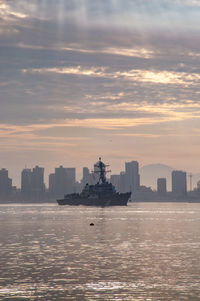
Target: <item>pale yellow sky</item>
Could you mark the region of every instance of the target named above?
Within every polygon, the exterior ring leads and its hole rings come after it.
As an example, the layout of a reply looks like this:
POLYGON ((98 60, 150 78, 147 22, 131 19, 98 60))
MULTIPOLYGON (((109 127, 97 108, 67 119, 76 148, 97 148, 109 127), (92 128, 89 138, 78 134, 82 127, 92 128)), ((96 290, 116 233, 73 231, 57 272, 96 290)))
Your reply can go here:
POLYGON ((163 163, 173 167, 195 173, 200 172, 200 168, 198 163, 200 150, 200 76, 199 65, 200 61, 199 18, 200 7, 197 1, 173 0, 132 1, 110 0, 106 2, 92 1, 71 0, 67 1, 61 0, 51 2, 35 0, 32 4, 28 0, 8 1, 0 0, 0 49, 1 53, 0 84, 0 168, 7 167, 15 183, 19 184, 21 170, 26 166, 32 167, 37 164, 46 168, 46 176, 61 164, 67 167, 76 167, 79 177, 83 166, 92 168, 93 164, 100 156, 111 165, 113 173, 123 170, 125 161, 138 160, 141 165, 153 163, 163 163))

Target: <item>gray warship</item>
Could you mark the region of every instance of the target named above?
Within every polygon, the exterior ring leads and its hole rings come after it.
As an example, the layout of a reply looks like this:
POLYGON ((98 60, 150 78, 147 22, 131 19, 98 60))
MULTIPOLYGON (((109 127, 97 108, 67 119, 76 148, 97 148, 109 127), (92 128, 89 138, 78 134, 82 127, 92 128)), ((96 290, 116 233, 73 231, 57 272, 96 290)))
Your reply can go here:
POLYGON ((101 207, 114 206, 126 206, 129 199, 131 195, 131 192, 124 193, 120 193, 116 192, 115 188, 112 184, 107 182, 106 177, 106 173, 107 173, 106 169, 108 165, 105 165, 99 157, 99 161, 94 165, 96 170, 93 172, 99 175, 99 179, 96 185, 92 185, 86 184, 84 188, 81 193, 75 193, 64 195, 64 199, 58 199, 57 202, 60 205, 69 205, 76 206, 80 205, 89 206, 97 206, 101 207))

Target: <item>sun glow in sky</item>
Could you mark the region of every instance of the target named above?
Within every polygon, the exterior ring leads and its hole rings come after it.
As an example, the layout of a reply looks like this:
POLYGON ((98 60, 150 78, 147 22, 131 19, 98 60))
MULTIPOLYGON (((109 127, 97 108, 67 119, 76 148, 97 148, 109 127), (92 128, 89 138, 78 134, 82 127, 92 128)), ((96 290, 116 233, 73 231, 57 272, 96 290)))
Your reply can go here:
POLYGON ((192 172, 200 172, 198 164, 200 151, 200 37, 200 2, 190 0, 101 0, 59 0, 55 1, 39 0, 30 1, 26 0, 10 1, 0 0, 0 139, 1 143, 0 154, 0 168, 5 167, 9 169, 11 176, 15 177, 14 183, 19 183, 19 175, 22 168, 38 164, 45 167, 47 174, 60 164, 70 167, 77 167, 79 173, 84 165, 90 167, 100 156, 110 163, 113 173, 123 170, 125 161, 138 160, 141 165, 152 163, 161 163, 192 172))

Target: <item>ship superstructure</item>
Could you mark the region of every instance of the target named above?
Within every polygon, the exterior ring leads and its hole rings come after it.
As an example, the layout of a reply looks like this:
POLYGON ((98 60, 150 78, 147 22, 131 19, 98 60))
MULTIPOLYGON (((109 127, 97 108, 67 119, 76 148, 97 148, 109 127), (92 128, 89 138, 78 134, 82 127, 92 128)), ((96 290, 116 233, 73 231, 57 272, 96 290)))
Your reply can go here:
POLYGON ((120 193, 116 192, 115 187, 111 183, 107 182, 106 177, 106 173, 111 171, 107 171, 106 169, 108 166, 103 163, 99 157, 99 161, 94 165, 95 168, 94 173, 99 174, 99 179, 96 185, 92 185, 86 184, 84 188, 80 194, 76 193, 70 194, 65 195, 63 199, 57 200, 59 205, 73 205, 98 206, 102 207, 109 206, 126 206, 131 194, 130 192, 124 193, 120 193))

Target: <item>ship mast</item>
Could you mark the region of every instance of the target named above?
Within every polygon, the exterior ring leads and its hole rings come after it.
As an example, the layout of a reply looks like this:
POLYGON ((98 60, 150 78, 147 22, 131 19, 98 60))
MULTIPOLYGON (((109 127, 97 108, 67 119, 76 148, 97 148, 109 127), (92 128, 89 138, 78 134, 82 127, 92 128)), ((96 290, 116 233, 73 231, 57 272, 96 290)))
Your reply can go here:
POLYGON ((110 172, 110 170, 108 171, 106 171, 106 167, 110 166, 109 165, 105 165, 101 160, 101 157, 100 157, 98 162, 93 166, 95 167, 99 170, 94 170, 94 174, 95 173, 99 174, 99 183, 106 183, 106 173, 110 172))

